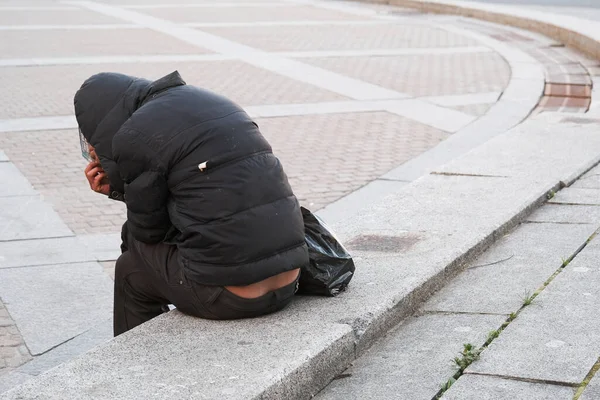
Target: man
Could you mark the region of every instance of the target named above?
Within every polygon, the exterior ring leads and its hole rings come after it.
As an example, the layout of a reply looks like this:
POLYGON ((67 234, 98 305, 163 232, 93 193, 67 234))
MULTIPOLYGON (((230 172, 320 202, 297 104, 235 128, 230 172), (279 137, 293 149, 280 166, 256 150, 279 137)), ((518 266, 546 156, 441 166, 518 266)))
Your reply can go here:
POLYGON ((86 168, 86 176, 93 190, 126 203, 127 219, 122 232, 122 254, 117 261, 115 272, 114 333, 118 335, 162 313, 172 304, 186 314, 209 319, 231 319, 255 317, 280 310, 290 302, 296 290, 300 267, 308 263, 302 214, 281 165, 257 126, 244 111, 230 100, 206 90, 187 85, 176 71, 154 82, 115 73, 101 73, 88 79, 75 96, 75 112, 81 133, 89 143, 93 160, 86 168))

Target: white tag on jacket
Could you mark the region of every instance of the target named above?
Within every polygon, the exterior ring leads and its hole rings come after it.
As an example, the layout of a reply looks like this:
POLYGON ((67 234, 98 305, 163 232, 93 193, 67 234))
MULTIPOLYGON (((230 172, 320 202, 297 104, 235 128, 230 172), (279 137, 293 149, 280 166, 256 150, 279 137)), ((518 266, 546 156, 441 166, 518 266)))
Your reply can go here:
POLYGON ((207 161, 204 162, 198 165, 198 167, 200 171, 204 171, 207 167, 207 161))

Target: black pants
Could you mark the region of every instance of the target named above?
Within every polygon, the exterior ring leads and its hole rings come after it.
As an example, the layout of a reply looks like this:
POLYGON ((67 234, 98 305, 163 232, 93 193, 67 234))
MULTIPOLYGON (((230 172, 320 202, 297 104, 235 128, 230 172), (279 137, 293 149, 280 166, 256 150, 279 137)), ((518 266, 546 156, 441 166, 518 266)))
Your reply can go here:
POLYGON ((292 299, 295 293, 297 282, 254 299, 242 298, 221 287, 203 285, 187 279, 185 272, 178 260, 176 246, 161 244, 150 245, 137 241, 129 236, 122 246, 123 253, 116 262, 115 273, 114 316, 114 336, 119 335, 167 311, 169 304, 173 304, 180 311, 186 314, 207 319, 236 319, 257 317, 283 309, 292 299))

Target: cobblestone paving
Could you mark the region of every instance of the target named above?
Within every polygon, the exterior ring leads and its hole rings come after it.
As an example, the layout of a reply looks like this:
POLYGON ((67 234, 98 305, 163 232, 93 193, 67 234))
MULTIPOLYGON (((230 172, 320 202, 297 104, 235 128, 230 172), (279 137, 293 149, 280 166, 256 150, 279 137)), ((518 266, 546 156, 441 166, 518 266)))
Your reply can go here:
POLYGON ((345 100, 344 97, 238 61, 213 61, 203 62, 147 63, 28 67, 4 67, 0 76, 0 84, 8 95, 0 99, 0 118, 17 118, 38 116, 69 115, 73 113, 73 95, 85 80, 93 74, 104 71, 113 71, 152 79, 161 77, 175 70, 179 71, 187 83, 200 86, 215 91, 231 98, 243 106, 273 104, 319 102, 345 100))
POLYGON ((6 31, 0 32, 0 59, 36 57, 63 57, 72 56, 157 54, 197 54, 210 52, 175 40, 161 33, 143 29, 116 30, 92 30, 85 32, 84 38, 69 30, 31 31, 6 31), (107 43, 118 43, 118 46, 107 46, 107 43))
POLYGON ((236 12, 232 13, 231 9, 227 8, 176 8, 139 10, 140 12, 160 18, 170 20, 176 22, 245 22, 299 20, 356 20, 361 18, 352 15, 330 10, 319 9, 309 6, 296 6, 279 2, 276 7, 269 8, 244 6, 243 4, 236 8, 236 12))
POLYGON ((392 56, 386 57, 343 57, 312 59, 305 62, 372 83, 416 96, 459 94, 501 91, 507 86, 510 75, 510 68, 498 54, 492 53, 475 53, 469 54, 392 56))
POLYGON ((381 24, 383 25, 352 26, 350 30, 348 26, 326 26, 317 28, 304 26, 296 27, 277 27, 277 34, 274 34, 273 28, 258 27, 246 28, 202 28, 202 30, 254 47, 270 51, 342 50, 408 48, 451 47, 480 45, 477 41, 439 29, 427 26, 414 24, 399 25, 395 24, 381 24))
POLYGON ((28 361, 32 358, 19 332, 17 327, 0 299, 0 374, 4 371, 8 371, 21 365, 28 361))

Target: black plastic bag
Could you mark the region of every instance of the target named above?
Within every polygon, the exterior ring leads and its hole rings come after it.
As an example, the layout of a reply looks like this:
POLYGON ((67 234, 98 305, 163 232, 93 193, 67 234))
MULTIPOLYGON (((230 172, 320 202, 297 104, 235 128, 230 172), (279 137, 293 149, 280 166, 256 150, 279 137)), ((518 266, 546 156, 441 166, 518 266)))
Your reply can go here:
POLYGON ((314 215, 308 210, 302 207, 302 211, 305 228, 305 239, 308 246, 310 263, 301 269, 298 294, 335 296, 346 289, 355 272, 355 266, 351 256, 321 219, 314 215))

